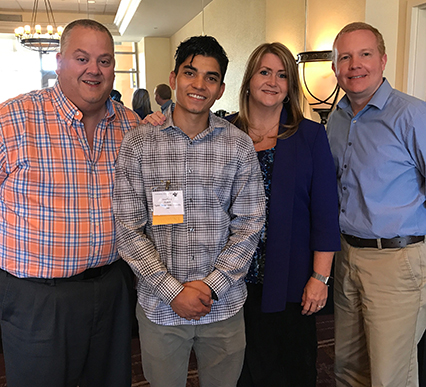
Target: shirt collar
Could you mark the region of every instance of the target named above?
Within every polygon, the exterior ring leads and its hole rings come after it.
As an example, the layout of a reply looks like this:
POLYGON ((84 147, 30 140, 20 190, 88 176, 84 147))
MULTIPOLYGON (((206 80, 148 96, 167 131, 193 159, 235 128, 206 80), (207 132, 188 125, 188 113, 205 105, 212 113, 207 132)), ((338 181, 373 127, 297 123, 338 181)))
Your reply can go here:
MULTIPOLYGON (((361 111, 363 111, 370 106, 374 106, 381 110, 384 106, 387 100, 393 89, 385 77, 383 81, 370 100, 367 104, 361 111)), ((336 107, 347 112, 352 112, 352 110, 349 99, 346 94, 339 102, 336 107)))
POLYGON ((116 111, 118 104, 121 104, 118 102, 114 103, 110 96, 106 102, 106 106, 107 110, 106 114, 106 118, 108 122, 114 120, 116 116, 116 111))
MULTIPOLYGON (((52 87, 53 103, 56 107, 57 110, 64 120, 70 122, 74 119, 81 121, 83 115, 81 111, 64 95, 62 90, 58 81, 56 81, 55 85, 52 87)), ((106 106, 107 110, 106 117, 108 121, 114 120, 116 113, 115 108, 110 98, 106 102, 106 106)))
MULTIPOLYGON (((216 130, 220 130, 225 127, 224 120, 215 115, 213 112, 209 111, 209 126, 195 137, 194 140, 200 140, 216 130)), ((173 105, 172 108, 168 109, 165 113, 166 120, 163 125, 158 128, 163 131, 174 129, 183 132, 179 127, 175 126, 173 122, 172 113, 174 109, 173 105)))

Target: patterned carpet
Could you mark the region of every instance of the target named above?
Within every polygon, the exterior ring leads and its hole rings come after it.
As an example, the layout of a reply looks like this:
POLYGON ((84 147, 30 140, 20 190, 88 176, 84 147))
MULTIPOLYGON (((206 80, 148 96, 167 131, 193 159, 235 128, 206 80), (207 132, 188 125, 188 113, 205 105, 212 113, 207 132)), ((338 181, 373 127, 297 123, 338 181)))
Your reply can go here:
MULTIPOLYGON (((317 387, 335 387, 333 371, 334 351, 334 322, 333 315, 317 316, 318 350, 317 368, 318 372, 317 387)), ((132 387, 150 386, 143 376, 141 365, 140 351, 138 338, 132 339, 132 387)), ((195 357, 191 356, 188 374, 187 387, 199 387, 195 357)), ((3 355, 0 351, 0 387, 7 387, 4 366, 3 355)))

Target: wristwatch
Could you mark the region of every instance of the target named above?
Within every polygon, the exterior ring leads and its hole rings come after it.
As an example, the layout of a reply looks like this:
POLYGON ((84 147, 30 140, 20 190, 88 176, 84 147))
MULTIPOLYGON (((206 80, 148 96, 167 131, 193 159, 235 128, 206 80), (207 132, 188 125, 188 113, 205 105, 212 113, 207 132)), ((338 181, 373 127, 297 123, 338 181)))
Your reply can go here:
POLYGON ((326 285, 328 285, 328 284, 330 277, 326 277, 314 271, 313 270, 312 277, 320 281, 326 285))
POLYGON ((209 287, 211 291, 211 298, 216 301, 218 301, 218 297, 215 291, 209 286, 209 287))

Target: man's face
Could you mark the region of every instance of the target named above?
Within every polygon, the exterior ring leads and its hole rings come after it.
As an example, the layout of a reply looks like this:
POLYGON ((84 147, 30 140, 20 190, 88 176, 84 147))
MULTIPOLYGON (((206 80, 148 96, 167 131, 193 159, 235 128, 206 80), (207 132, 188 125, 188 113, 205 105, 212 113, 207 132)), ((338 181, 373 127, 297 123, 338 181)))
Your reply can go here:
POLYGON ((110 38, 106 33, 85 27, 77 26, 71 30, 67 43, 62 53, 57 53, 57 71, 59 83, 64 94, 69 99, 83 112, 93 111, 101 109, 104 105, 113 87, 114 75, 114 66, 115 64, 113 47, 110 38))
POLYGON ((208 114, 209 110, 216 100, 220 99, 224 91, 225 85, 221 81, 222 77, 219 64, 215 58, 198 55, 194 57, 190 56, 180 65, 177 75, 172 71, 169 79, 171 88, 176 91, 176 109, 186 113, 197 114, 208 114))
POLYGON ((386 54, 382 56, 378 49, 376 36, 370 30, 359 30, 343 34, 337 41, 335 45, 335 60, 332 65, 334 71, 340 86, 346 93, 350 101, 365 106, 382 83, 384 71, 387 59, 386 54))

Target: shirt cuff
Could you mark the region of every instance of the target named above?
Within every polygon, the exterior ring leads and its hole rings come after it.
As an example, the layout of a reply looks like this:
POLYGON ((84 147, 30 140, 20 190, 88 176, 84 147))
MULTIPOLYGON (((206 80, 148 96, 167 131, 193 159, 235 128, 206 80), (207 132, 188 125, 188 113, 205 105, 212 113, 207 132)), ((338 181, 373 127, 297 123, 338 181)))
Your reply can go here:
POLYGON ((162 282, 157 286, 155 290, 155 294, 165 303, 169 305, 174 299, 184 288, 184 286, 170 274, 166 274, 166 276, 162 282))
POLYGON ((205 278, 204 278, 203 282, 205 282, 214 293, 216 295, 217 299, 220 299, 226 292, 229 288, 230 284, 225 275, 224 275, 218 270, 216 269, 211 273, 205 278))

